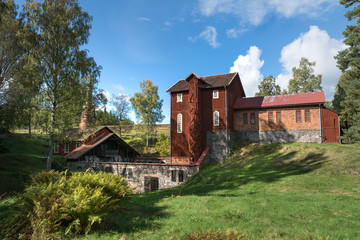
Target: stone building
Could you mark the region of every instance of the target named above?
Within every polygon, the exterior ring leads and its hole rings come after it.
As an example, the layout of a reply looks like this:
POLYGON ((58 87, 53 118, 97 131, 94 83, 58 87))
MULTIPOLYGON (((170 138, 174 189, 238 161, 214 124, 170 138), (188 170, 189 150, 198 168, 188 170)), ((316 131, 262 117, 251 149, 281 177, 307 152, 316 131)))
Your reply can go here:
POLYGON ((340 135, 339 128, 339 114, 325 107, 324 103, 326 102, 324 92, 303 93, 284 95, 247 98, 238 73, 232 73, 202 77, 192 73, 184 79, 177 82, 167 90, 170 94, 171 100, 171 162, 190 164, 196 160, 194 153, 201 153, 206 147, 210 147, 209 157, 211 161, 218 162, 228 157, 230 143, 237 138, 258 142, 315 142, 320 143, 324 142, 335 143, 340 141, 336 138, 340 135))

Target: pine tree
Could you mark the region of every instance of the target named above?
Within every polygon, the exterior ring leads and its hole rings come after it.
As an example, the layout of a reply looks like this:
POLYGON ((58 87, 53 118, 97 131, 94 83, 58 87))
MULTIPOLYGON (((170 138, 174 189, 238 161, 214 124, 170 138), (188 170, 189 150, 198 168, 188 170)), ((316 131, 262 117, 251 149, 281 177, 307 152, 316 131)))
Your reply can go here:
POLYGON ((340 105, 343 109, 342 113, 346 116, 348 123, 350 127, 344 131, 344 139, 353 142, 360 142, 360 67, 360 2, 357 0, 342 0, 339 2, 347 8, 353 7, 353 9, 348 11, 345 15, 349 21, 354 22, 354 25, 348 25, 343 33, 345 37, 344 42, 348 47, 338 53, 336 57, 338 66, 346 76, 345 83, 338 82, 338 89, 345 92, 345 98, 340 100, 340 105))

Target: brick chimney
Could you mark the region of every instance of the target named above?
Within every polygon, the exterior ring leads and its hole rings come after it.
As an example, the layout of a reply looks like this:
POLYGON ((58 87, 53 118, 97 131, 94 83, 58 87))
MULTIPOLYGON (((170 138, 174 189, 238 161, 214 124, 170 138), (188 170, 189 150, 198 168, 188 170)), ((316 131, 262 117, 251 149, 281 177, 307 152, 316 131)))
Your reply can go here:
POLYGON ((95 126, 95 108, 92 104, 92 88, 88 86, 88 90, 86 96, 86 103, 83 107, 80 124, 80 130, 85 130, 87 129, 95 126))

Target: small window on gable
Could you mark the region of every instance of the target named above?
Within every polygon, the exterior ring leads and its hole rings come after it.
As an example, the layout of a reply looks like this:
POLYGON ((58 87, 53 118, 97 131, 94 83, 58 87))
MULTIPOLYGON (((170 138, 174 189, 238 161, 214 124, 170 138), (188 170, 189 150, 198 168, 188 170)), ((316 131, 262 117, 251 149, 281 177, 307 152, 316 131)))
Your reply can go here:
POLYGON ((54 147, 54 153, 59 153, 59 147, 60 146, 56 145, 54 147))
POLYGON ((276 112, 276 119, 277 123, 280 123, 281 121, 281 112, 276 112))
POLYGON ((182 102, 182 93, 178 93, 177 96, 177 102, 182 102))
POLYGON ((180 112, 177 116, 177 133, 182 133, 182 115, 180 112))
POLYGON ((178 180, 179 182, 183 182, 184 180, 184 174, 183 170, 178 170, 178 180))
POLYGON ((81 145, 81 143, 79 142, 76 143, 76 148, 80 147, 81 145))
POLYGON ((213 90, 213 97, 214 99, 218 99, 219 97, 219 90, 213 90))
POLYGON ((301 122, 301 110, 296 110, 296 122, 301 122))
POLYGON ((310 109, 306 109, 305 112, 305 120, 306 122, 310 122, 310 109))
POLYGON ((69 143, 65 143, 64 152, 65 153, 69 153, 69 143))
POLYGON ((250 116, 250 120, 251 124, 255 124, 255 113, 251 113, 250 116))
POLYGON ((213 114, 213 125, 215 126, 219 126, 219 112, 217 111, 216 110, 213 114))
POLYGON ((243 123, 244 125, 248 123, 248 120, 247 113, 243 113, 243 123))
POLYGON ((268 115, 268 121, 269 123, 273 123, 273 112, 269 112, 268 115))

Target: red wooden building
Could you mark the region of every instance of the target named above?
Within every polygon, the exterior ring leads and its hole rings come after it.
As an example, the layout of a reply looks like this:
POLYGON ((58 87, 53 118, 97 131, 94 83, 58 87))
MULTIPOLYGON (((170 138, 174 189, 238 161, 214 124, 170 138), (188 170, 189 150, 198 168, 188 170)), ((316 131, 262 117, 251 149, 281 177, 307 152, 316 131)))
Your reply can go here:
POLYGON ((273 96, 246 98, 244 90, 238 73, 232 73, 202 77, 192 73, 184 79, 177 82, 167 90, 171 97, 171 163, 191 164, 195 162, 206 147, 210 147, 210 156, 218 160, 227 156, 231 139, 236 138, 247 139, 251 141, 278 142, 338 142, 339 130, 338 114, 324 107, 325 99, 324 92, 307 93, 273 96))

